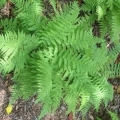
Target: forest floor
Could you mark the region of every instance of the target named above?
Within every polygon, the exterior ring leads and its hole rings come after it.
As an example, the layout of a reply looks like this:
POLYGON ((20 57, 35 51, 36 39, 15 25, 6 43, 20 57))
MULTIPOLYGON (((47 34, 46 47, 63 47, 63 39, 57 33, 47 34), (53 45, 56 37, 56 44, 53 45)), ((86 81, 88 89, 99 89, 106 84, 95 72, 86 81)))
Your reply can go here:
MULTIPOLYGON (((8 106, 10 97, 11 96, 12 86, 11 74, 9 74, 3 79, 4 78, 0 77, 0 120, 37 120, 37 118, 40 113, 42 108, 42 104, 40 103, 34 104, 36 97, 36 96, 31 97, 29 100, 25 101, 21 99, 20 99, 13 105, 13 109, 11 113, 11 114, 8 115, 5 110, 6 107, 8 106)), ((114 98, 112 102, 111 100, 107 107, 106 109, 103 103, 102 103, 98 112, 96 112, 91 106, 91 108, 86 115, 84 119, 85 120, 97 120, 97 117, 101 118, 103 120, 111 120, 111 118, 107 111, 110 110, 114 112, 119 116, 120 116, 120 79, 116 78, 117 79, 109 79, 109 81, 113 87, 114 91, 114 98)), ((66 113, 67 108, 65 104, 61 102, 61 104, 54 114, 50 113, 45 116, 42 120, 73 120, 73 116, 71 112, 68 116, 66 113)), ((49 17, 48 11, 52 13, 53 11, 47 0, 44 0, 45 7, 44 14, 49 17)), ((81 116, 81 112, 76 112, 76 115, 74 116, 74 120, 83 120, 81 116)), ((61 5, 67 2, 72 1, 70 0, 61 0, 58 3, 57 7, 59 8, 60 6, 61 5)), ((99 34, 96 32, 97 26, 95 26, 95 35, 99 34)), ((82 0, 78 0, 79 2, 82 0)))
MULTIPOLYGON (((36 96, 31 97, 30 99, 26 101, 21 99, 20 99, 13 105, 13 109, 11 113, 11 114, 8 115, 5 110, 9 103, 9 99, 11 94, 12 89, 11 87, 13 83, 12 84, 11 76, 9 73, 4 79, 0 78, 0 120, 37 120, 37 118, 40 113, 42 108, 42 104, 39 103, 35 104, 34 103, 36 96)), ((98 112, 96 112, 91 106, 91 108, 88 112, 84 120, 97 120, 96 118, 98 117, 102 119, 103 120, 111 120, 111 118, 107 111, 110 110, 116 113, 119 117, 120 115, 120 79, 112 79, 110 80, 109 80, 113 86, 114 92, 114 97, 113 101, 111 101, 108 105, 106 109, 103 103, 102 103, 98 112)), ((54 114, 50 113, 48 114, 41 120, 83 120, 81 114, 81 112, 76 112, 74 119, 73 118, 72 113, 71 113, 68 115, 65 114, 67 108, 65 104, 61 103, 61 104, 54 114)))

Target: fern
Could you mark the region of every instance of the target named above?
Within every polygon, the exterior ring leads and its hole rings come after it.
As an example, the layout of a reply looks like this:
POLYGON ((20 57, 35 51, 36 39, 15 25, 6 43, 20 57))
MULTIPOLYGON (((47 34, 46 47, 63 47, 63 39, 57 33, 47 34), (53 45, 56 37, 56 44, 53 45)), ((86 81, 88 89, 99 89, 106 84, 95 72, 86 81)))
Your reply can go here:
POLYGON ((0 0, 0 8, 3 7, 6 2, 6 0, 2 0, 1 2, 0 0))
POLYGON ((117 114, 114 113, 110 111, 107 112, 110 114, 112 120, 119 120, 117 114))
MULTIPOLYGON (((87 20, 87 24, 85 23, 87 26, 84 27, 91 26, 91 18, 93 23, 93 21, 98 21, 100 30, 100 37, 103 38, 107 36, 109 36, 112 44, 113 41, 114 45, 114 49, 111 49, 109 53, 109 54, 111 57, 109 62, 108 63, 109 68, 108 66, 107 68, 111 70, 110 78, 111 77, 119 77, 119 64, 114 64, 117 57, 119 53, 119 32, 120 30, 119 25, 120 27, 119 22, 120 21, 119 16, 120 16, 118 11, 120 10, 119 4, 120 4, 119 0, 115 0, 117 1, 115 3, 114 0, 102 0, 94 1, 90 2, 89 0, 83 0, 84 2, 83 6, 82 4, 80 10, 84 12, 85 16, 88 15, 89 15, 87 20)), ((81 16, 81 19, 86 19, 85 17, 81 16)))
POLYGON ((97 120, 103 120, 101 118, 97 117, 97 120))
POLYGON ((34 0, 34 2, 31 0, 26 1, 28 2, 21 0, 13 0, 13 4, 14 3, 16 7, 15 12, 16 18, 20 25, 21 25, 21 29, 25 31, 25 32, 30 31, 28 32, 38 31, 40 26, 42 25, 40 24, 45 22, 42 22, 42 3, 38 0, 34 0))
POLYGON ((20 27, 17 21, 17 19, 12 19, 14 18, 6 19, 8 18, 4 19, 5 20, 2 19, 0 20, 0 24, 1 28, 0 32, 4 34, 6 34, 4 33, 8 31, 9 32, 10 31, 15 32, 13 31, 17 32, 19 27, 20 27))
MULTIPOLYGON (((101 34, 103 38, 106 34, 106 32, 110 33, 112 40, 117 41, 119 38, 119 19, 120 21, 119 17, 119 13, 118 11, 120 10, 119 3, 120 5, 119 1, 120 0, 118 0, 115 2, 112 1, 114 0, 101 0, 95 1, 95 0, 91 2, 92 1, 87 0, 83 0, 84 2, 85 3, 81 6, 81 10, 85 11, 87 13, 85 14, 90 14, 98 17, 98 21, 99 21, 102 34, 101 34), (104 35, 103 33, 104 31, 104 35)), ((95 18, 94 21, 96 20, 95 18)))
POLYGON ((6 32, 6 34, 4 35, 1 34, 0 39, 1 44, 0 45, 1 55, 2 59, 0 59, 0 72, 1 70, 3 74, 9 73, 10 72, 14 69, 15 73, 16 72, 23 69, 24 68, 24 64, 26 64, 26 61, 27 57, 32 50, 37 46, 38 42, 38 38, 36 36, 26 35, 22 32, 17 31, 19 32, 18 33, 12 32, 8 31, 10 32, 6 32))
MULTIPOLYGON (((74 114, 79 100, 80 104, 79 110, 81 110, 84 117, 92 104, 98 111, 99 105, 103 101, 107 107, 109 100, 112 100, 113 94, 113 90, 111 86, 107 81, 112 71, 108 65, 112 64, 110 60, 113 60, 115 54, 111 54, 107 52, 106 45, 103 38, 97 38, 93 36, 91 26, 97 18, 97 14, 93 15, 96 11, 96 5, 100 4, 101 5, 105 3, 102 0, 89 2, 88 0, 84 0, 85 4, 80 9, 76 1, 66 6, 58 12, 55 8, 55 3, 51 2, 55 11, 55 16, 51 16, 51 20, 42 15, 42 8, 43 6, 41 1, 35 0, 34 2, 31 0, 23 1, 25 0, 13 0, 13 2, 16 7, 14 11, 15 15, 14 18, 10 19, 1 20, 1 24, 4 28, 0 37, 0 71, 4 74, 14 71, 13 81, 16 83, 13 86, 12 96, 10 102, 13 103, 20 98, 27 99, 33 95, 37 95, 37 99, 36 102, 43 102, 43 108, 39 119, 49 112, 53 112, 57 109, 60 104, 61 100, 66 103, 68 107, 67 113, 73 111, 74 114), (85 13, 86 18, 82 17, 78 18, 80 10, 83 10, 88 13, 88 15, 85 13), (98 41, 101 45, 101 47, 97 48, 98 41), (87 29, 87 24, 91 28, 87 29), (110 69, 105 69, 108 67, 110 69)), ((105 12, 103 15, 98 17, 100 22, 106 14, 105 12)), ((111 10, 112 9, 111 4, 107 3, 111 10)))

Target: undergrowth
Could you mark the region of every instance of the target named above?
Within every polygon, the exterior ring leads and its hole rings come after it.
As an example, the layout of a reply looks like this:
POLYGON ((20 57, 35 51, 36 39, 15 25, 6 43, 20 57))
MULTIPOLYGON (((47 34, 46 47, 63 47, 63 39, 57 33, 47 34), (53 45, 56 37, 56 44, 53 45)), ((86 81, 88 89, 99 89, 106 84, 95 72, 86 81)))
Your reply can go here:
MULTIPOLYGON (((83 4, 78 5, 77 1, 72 2, 63 6, 63 7, 58 10, 56 8, 56 1, 54 0, 49 1, 54 10, 54 15, 50 15, 50 18, 48 18, 43 14, 43 10, 44 6, 41 0, 13 0, 8 4, 13 4, 12 10, 13 16, 2 17, 0 20, 0 71, 4 76, 8 73, 13 72, 14 75, 12 79, 14 82, 10 103, 13 104, 16 100, 20 98, 27 99, 33 95, 37 95, 36 102, 43 102, 43 107, 39 119, 49 112, 54 112, 58 107, 62 100, 67 106, 67 113, 71 112, 75 113, 77 104, 81 104, 78 110, 82 112, 83 117, 85 116, 91 105, 93 105, 97 111, 102 101, 107 106, 108 102, 113 99, 113 90, 112 86, 108 83, 107 79, 110 77, 119 77, 119 61, 115 61, 119 52, 119 23, 120 19, 119 14, 120 6, 119 0, 113 1, 115 0, 95 0, 91 1, 87 0, 83 0, 83 4), (93 36, 93 30, 92 26, 95 21, 99 22, 100 32, 100 38, 93 36), (108 43, 105 40, 106 35, 112 40, 108 43), (111 47, 111 43, 115 44, 111 47), (81 15, 80 13, 84 13, 81 15)), ((4 7, 7 1, 0 1, 0 7, 4 7)))

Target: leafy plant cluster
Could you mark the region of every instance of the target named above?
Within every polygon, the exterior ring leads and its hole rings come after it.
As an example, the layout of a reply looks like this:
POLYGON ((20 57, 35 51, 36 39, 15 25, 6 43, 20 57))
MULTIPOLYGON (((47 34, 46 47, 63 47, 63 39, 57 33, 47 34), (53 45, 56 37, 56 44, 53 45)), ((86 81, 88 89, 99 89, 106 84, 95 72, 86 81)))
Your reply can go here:
MULTIPOLYGON (((56 0, 51 0, 50 2, 54 9, 55 15, 48 18, 43 14, 44 6, 41 0, 10 0, 14 6, 12 9, 14 16, 7 18, 0 18, 0 71, 4 76, 8 73, 13 72, 13 80, 15 84, 13 85, 12 96, 10 102, 13 103, 20 98, 27 99, 33 95, 37 95, 37 99, 36 102, 43 102, 43 107, 40 118, 44 116, 47 112, 54 112, 58 107, 62 100, 67 106, 67 113, 71 112, 71 111, 75 112, 77 105, 81 105, 78 110, 82 110, 83 117, 89 109, 91 105, 93 105, 97 111, 102 101, 103 101, 106 107, 109 101, 113 99, 113 89, 107 80, 110 76, 114 77, 119 75, 119 64, 114 63, 116 57, 117 57, 119 50, 118 43, 119 45, 119 20, 120 22, 119 14, 120 6, 119 0, 93 0, 91 1, 87 0, 83 0, 83 3, 80 7, 76 1, 72 2, 68 5, 66 5, 58 11, 56 8, 56 0), (96 20, 99 24, 101 36, 99 38, 94 36, 93 35, 93 30, 92 25, 96 20), (107 34, 114 43, 114 47, 109 50, 106 42, 104 38, 107 34), (79 14, 83 12, 83 15, 79 14)), ((5 1, 0 1, 0 7, 3 7, 7 1, 3 0, 5 1)))

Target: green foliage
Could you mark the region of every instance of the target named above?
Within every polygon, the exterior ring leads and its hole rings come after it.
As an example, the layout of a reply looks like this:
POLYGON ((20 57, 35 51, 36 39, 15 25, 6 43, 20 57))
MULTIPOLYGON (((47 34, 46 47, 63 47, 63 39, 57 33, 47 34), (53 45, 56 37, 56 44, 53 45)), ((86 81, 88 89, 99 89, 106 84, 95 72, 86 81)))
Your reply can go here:
POLYGON ((93 14, 95 17, 94 21, 95 21, 97 17, 97 19, 99 22, 100 27, 101 37, 103 37, 107 34, 111 34, 110 35, 112 39, 112 40, 117 41, 118 41, 119 37, 119 34, 120 28, 118 27, 120 23, 119 24, 120 19, 119 15, 120 5, 119 7, 120 1, 118 0, 96 0, 98 1, 94 0, 91 1, 87 0, 83 0, 84 2, 85 3, 81 6, 81 10, 83 10, 87 16, 88 13, 89 17, 92 17, 93 14))
POLYGON ((0 45, 0 50, 1 54, 0 54, 2 59, 0 59, 0 71, 4 74, 8 73, 12 71, 14 69, 15 72, 17 72, 23 69, 25 64, 26 64, 27 57, 32 50, 37 46, 38 42, 38 38, 36 36, 32 35, 26 35, 25 33, 17 31, 19 32, 15 33, 17 32, 13 32, 9 31, 9 32, 4 33, 6 34, 1 34, 0 39, 1 44, 0 45))
POLYGON ((6 0, 1 0, 0 3, 0 7, 4 7, 3 6, 6 2, 6 0))
MULTIPOLYGON (((110 77, 118 77, 120 76, 119 67, 120 69, 119 64, 113 64, 115 61, 118 55, 120 50, 119 46, 119 42, 120 24, 119 20, 120 21, 119 13, 120 9, 120 1, 118 0, 95 0, 91 1, 87 0, 83 0, 84 4, 80 7, 80 10, 84 12, 84 16, 81 16, 81 19, 86 19, 87 24, 85 24, 86 28, 89 26, 90 26, 96 21, 98 22, 100 30, 100 37, 103 38, 107 36, 109 36, 110 40, 111 40, 109 44, 114 43, 114 47, 112 49, 111 48, 109 53, 111 57, 111 58, 108 65, 109 67, 110 70, 111 68, 111 72, 110 77), (111 66, 110 68, 109 64, 111 64, 111 66)), ((106 45, 108 46, 110 45, 106 45)), ((109 48, 111 47, 107 47, 109 48)))
POLYGON ((13 0, 13 2, 15 5, 16 6, 15 13, 17 21, 20 23, 21 27, 21 29, 25 31, 26 32, 30 31, 29 32, 35 31, 34 32, 34 33, 39 30, 41 25, 42 19, 42 3, 38 0, 33 0, 35 1, 31 0, 27 0, 27 2, 23 0, 18 0, 20 1, 16 0, 13 0))
POLYGON ((110 115, 112 120, 119 120, 119 119, 116 113, 109 111, 108 112, 110 115))
POLYGON ((97 120, 103 120, 101 118, 97 117, 96 116, 97 120))
POLYGON ((8 31, 9 32, 10 31, 15 32, 13 31, 17 32, 19 27, 20 27, 17 21, 17 19, 9 18, 11 19, 6 18, 4 19, 0 19, 0 27, 1 25, 0 29, 0 33, 6 34, 4 33, 8 31))
MULTIPOLYGON (((50 1, 55 11, 55 16, 51 16, 51 19, 47 18, 42 14, 43 8, 42 0, 33 0, 25 0, 12 0, 15 6, 14 10, 14 18, 1 19, 0 26, 5 29, 1 29, 0 40, 0 72, 5 75, 6 73, 13 72, 13 80, 15 83, 13 86, 12 96, 10 102, 13 103, 20 98, 27 99, 33 95, 37 95, 37 99, 36 102, 43 102, 43 107, 40 118, 49 112, 53 112, 57 109, 60 104, 61 100, 67 104, 68 108, 67 112, 75 112, 77 104, 80 104, 79 110, 81 110, 84 116, 89 109, 92 104, 97 111, 102 101, 103 101, 106 107, 110 99, 112 101, 113 94, 113 90, 111 86, 107 81, 107 80, 112 73, 113 77, 115 74, 110 72, 117 71, 113 63, 116 54, 116 50, 110 50, 115 52, 109 52, 106 48, 106 44, 104 38, 105 32, 101 38, 94 37, 92 32, 92 28, 91 26, 97 18, 102 25, 102 21, 107 15, 107 8, 111 15, 111 13, 115 5, 111 2, 100 0, 97 1, 95 0, 89 2, 88 0, 84 0, 84 4, 79 8, 77 2, 73 2, 62 9, 58 12, 55 6, 55 1, 50 1), (82 16, 78 18, 80 10, 82 10, 87 13, 85 13, 85 17, 82 16), (100 43, 100 47, 97 47, 97 43, 100 43)), ((118 23, 114 22, 110 27, 114 27, 115 30, 113 34, 111 34, 113 37, 116 30, 115 26, 118 23)), ((110 28, 110 33, 112 33, 112 30, 110 28)), ((115 18, 116 20, 116 14, 114 14, 115 18)), ((107 20, 104 22, 108 22, 107 20)))

